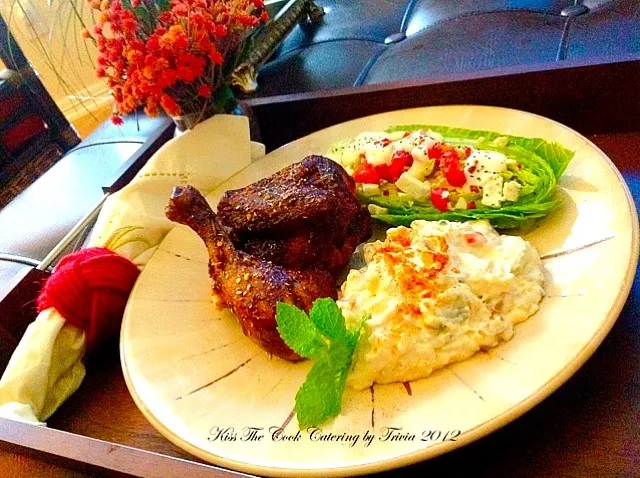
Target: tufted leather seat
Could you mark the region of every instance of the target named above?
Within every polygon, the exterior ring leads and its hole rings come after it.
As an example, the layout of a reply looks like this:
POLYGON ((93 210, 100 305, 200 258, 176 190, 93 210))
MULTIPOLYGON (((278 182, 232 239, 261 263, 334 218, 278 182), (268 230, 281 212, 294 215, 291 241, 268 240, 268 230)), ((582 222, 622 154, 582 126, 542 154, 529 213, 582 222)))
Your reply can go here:
POLYGON ((572 0, 316 0, 326 10, 322 21, 316 24, 306 21, 298 25, 284 41, 270 62, 261 69, 259 77, 260 96, 355 86, 491 69, 518 65, 551 62, 558 60, 640 53, 640 3, 636 0, 585 0, 581 2, 586 8, 576 9, 572 0), (572 17, 572 12, 581 13, 572 17))

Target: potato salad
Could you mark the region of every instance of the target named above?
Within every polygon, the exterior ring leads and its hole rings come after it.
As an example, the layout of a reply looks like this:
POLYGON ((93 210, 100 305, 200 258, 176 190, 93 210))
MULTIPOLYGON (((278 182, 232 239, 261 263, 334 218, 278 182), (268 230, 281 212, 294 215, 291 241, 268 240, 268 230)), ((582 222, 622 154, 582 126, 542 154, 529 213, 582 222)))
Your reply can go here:
POLYGON ((386 240, 366 245, 364 251, 366 266, 359 270, 351 270, 343 286, 338 304, 343 312, 348 327, 358 327, 363 316, 367 317, 356 349, 347 384, 356 389, 364 389, 376 383, 404 382, 428 376, 435 370, 454 362, 469 358, 480 350, 489 348, 511 338, 514 332, 514 325, 527 319, 537 311, 543 295, 544 278, 540 259, 535 249, 520 237, 499 235, 487 221, 458 222, 417 220, 409 227, 402 226, 388 230, 386 240))

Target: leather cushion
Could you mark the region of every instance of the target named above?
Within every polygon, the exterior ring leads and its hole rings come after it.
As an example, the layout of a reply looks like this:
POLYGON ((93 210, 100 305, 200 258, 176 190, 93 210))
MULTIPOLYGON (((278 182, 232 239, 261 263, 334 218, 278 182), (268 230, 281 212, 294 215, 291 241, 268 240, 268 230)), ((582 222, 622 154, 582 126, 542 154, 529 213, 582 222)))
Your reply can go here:
MULTIPOLYGON (((567 17, 561 15, 562 10, 576 2, 570 0, 315 0, 327 11, 319 25, 303 20, 286 38, 270 63, 264 66, 258 80, 261 86, 256 96, 264 96, 401 80, 555 61, 560 46, 567 17), (406 40, 387 45, 383 42, 390 34, 406 33, 406 40), (350 43, 367 41, 367 48, 354 48, 350 43)), ((601 56, 637 53, 640 48, 640 22, 637 14, 640 4, 637 0, 583 0, 592 12, 573 19, 568 38, 568 58, 601 56)))
POLYGON ((41 260, 64 236, 100 199, 103 195, 101 188, 106 182, 114 179, 115 173, 122 164, 140 147, 140 143, 94 145, 70 152, 47 172, 0 211, 0 251, 41 260))
POLYGON ((408 4, 407 0, 361 0, 353 1, 320 0, 316 3, 324 8, 325 14, 317 24, 307 20, 300 22, 284 40, 275 56, 281 57, 297 49, 324 42, 348 39, 355 39, 375 41, 381 43, 391 34, 399 31, 408 4))
POLYGON ((599 57, 627 53, 640 53, 640 2, 632 0, 613 2, 597 2, 595 0, 591 2, 594 9, 588 13, 573 19, 569 35, 567 54, 568 59, 599 57))
POLYGON ((276 61, 269 64, 260 70, 259 80, 261 85, 260 94, 266 96, 302 92, 312 90, 325 89, 354 84, 370 60, 383 50, 383 46, 369 41, 345 40, 320 43, 285 56, 276 61))
POLYGON ((437 24, 418 35, 408 38, 382 54, 372 67, 363 83, 368 84, 488 69, 535 62, 554 61, 561 38, 564 21, 560 17, 530 12, 508 11, 499 13, 477 14, 437 24))
POLYGON ((26 267, 26 265, 15 262, 10 261, 0 260, 0 298, 5 293, 13 278, 22 268, 26 267))
MULTIPOLYGON (((414 35, 439 23, 460 19, 479 14, 526 11, 546 14, 559 15, 564 7, 574 4, 572 0, 461 0, 452 1, 432 0, 418 0, 412 9, 406 27, 406 32, 408 36, 414 35)), ((493 23, 500 24, 500 18, 495 18, 493 23)))
POLYGON ((102 123, 92 132, 90 136, 80 143, 75 149, 81 149, 94 144, 128 143, 129 142, 142 143, 158 128, 163 121, 166 121, 166 117, 150 118, 141 113, 137 115, 133 114, 126 117, 123 126, 115 126, 108 120, 102 123))

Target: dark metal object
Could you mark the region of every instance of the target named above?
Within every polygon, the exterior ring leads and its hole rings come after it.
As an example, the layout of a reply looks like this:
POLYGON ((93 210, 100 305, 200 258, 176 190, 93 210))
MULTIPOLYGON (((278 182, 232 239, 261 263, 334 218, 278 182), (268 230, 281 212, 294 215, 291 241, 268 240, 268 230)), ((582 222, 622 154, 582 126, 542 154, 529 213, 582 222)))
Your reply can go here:
POLYGON ((385 37, 384 43, 388 45, 388 44, 392 44, 397 43, 406 39, 406 34, 403 32, 399 32, 389 35, 386 39, 385 37))
POLYGON ((585 5, 581 5, 575 4, 577 5, 571 5, 564 8, 561 12, 561 16, 568 17, 575 17, 589 12, 589 8, 585 5))
POLYGON ((299 21, 306 17, 313 22, 320 21, 325 11, 310 0, 292 0, 280 10, 273 20, 267 22, 261 30, 250 39, 250 51, 246 59, 240 63, 230 75, 230 84, 246 94, 255 92, 258 88, 257 79, 259 67, 266 62, 299 21))
POLYGON ((556 61, 562 61, 566 59, 567 55, 568 45, 573 19, 578 16, 588 13, 591 10, 586 6, 582 4, 582 0, 575 0, 574 5, 566 6, 561 12, 561 16, 566 17, 563 29, 561 40, 556 57, 556 61))

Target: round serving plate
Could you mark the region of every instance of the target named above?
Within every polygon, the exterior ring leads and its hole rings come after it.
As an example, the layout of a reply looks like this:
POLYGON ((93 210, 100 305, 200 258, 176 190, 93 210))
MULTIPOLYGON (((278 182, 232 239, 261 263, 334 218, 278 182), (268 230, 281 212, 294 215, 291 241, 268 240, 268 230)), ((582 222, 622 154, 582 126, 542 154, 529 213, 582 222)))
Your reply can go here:
POLYGON ((541 253, 546 273, 545 295, 539 311, 527 321, 517 326, 512 340, 409 384, 378 385, 363 391, 346 390, 341 415, 320 429, 300 431, 293 412, 294 398, 311 365, 309 361, 295 364, 272 358, 244 336, 235 318, 212 298, 204 243, 185 226, 175 226, 156 250, 132 291, 121 330, 121 354, 123 369, 130 392, 142 412, 161 433, 178 446, 203 459, 230 469, 270 476, 340 476, 382 471, 427 459, 473 441, 501 427, 526 412, 563 384, 589 357, 611 329, 628 295, 638 260, 638 221, 631 196, 622 178, 609 159, 587 139, 563 125, 536 115, 509 109, 462 105, 411 109, 370 116, 327 128, 280 148, 228 180, 207 198, 213 206, 225 190, 241 187, 269 175, 307 155, 327 152, 331 144, 368 130, 382 130, 397 124, 438 124, 553 140, 576 152, 560 181, 565 199, 562 207, 524 235, 541 253), (275 440, 271 433, 284 427, 275 440))

